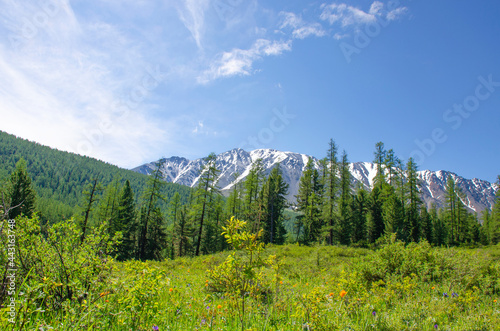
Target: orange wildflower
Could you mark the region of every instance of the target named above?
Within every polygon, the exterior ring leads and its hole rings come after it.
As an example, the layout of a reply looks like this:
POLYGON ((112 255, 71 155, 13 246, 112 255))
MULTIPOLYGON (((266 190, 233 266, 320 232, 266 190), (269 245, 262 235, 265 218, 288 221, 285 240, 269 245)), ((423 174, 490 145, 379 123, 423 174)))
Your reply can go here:
POLYGON ((340 294, 339 294, 342 299, 347 293, 345 290, 340 291, 340 294))

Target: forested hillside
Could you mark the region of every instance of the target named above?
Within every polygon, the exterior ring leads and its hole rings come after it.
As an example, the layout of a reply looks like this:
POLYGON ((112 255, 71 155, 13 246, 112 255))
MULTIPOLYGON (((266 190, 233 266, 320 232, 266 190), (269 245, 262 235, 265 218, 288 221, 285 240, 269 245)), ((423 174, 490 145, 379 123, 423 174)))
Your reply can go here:
MULTIPOLYGON (((139 196, 146 186, 147 176, 87 157, 71 153, 59 151, 0 131, 0 183, 4 183, 15 168, 17 162, 22 158, 26 160, 27 170, 32 180, 37 196, 37 208, 43 221, 51 223, 66 219, 78 212, 77 207, 81 202, 83 192, 86 184, 97 178, 104 188, 116 179, 121 185, 128 179, 135 196, 139 196)), ((186 201, 189 196, 190 189, 184 186, 176 184, 167 184, 164 189, 164 193, 167 198, 172 198, 175 193, 179 191, 182 201, 186 201)))

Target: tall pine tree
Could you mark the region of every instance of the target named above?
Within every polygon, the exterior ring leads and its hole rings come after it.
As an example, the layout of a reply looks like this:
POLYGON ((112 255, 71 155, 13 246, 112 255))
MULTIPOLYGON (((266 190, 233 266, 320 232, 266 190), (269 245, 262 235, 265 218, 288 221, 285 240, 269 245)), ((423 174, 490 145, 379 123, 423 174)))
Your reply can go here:
POLYGON ((288 185, 284 180, 279 162, 272 170, 268 178, 263 186, 262 192, 264 207, 263 219, 264 219, 263 225, 264 232, 263 239, 265 243, 283 244, 285 239, 286 231, 284 225, 284 211, 287 203, 286 196, 288 193, 288 185))
POLYGON ((33 189, 31 179, 27 171, 26 161, 22 157, 16 164, 15 170, 11 173, 10 180, 8 187, 8 198, 10 206, 10 210, 8 210, 8 219, 14 219, 18 216, 23 215, 27 217, 31 217, 35 210, 36 196, 35 190, 33 189))
POLYGON ((200 178, 198 183, 198 187, 196 192, 197 200, 196 214, 199 214, 198 219, 198 230, 196 242, 195 256, 199 256, 202 241, 204 224, 206 215, 212 201, 213 194, 218 194, 217 180, 220 172, 217 168, 216 163, 216 157, 215 153, 212 153, 205 159, 205 163, 201 170, 200 178))
POLYGON ((335 237, 336 215, 336 209, 338 186, 338 179, 337 175, 338 171, 337 147, 332 138, 329 144, 329 148, 327 154, 327 164, 324 182, 325 187, 323 207, 323 213, 325 221, 325 228, 327 235, 327 240, 329 245, 333 245, 335 237))
POLYGON ((322 189, 318 172, 313 163, 312 159, 309 159, 305 169, 302 174, 299 184, 299 188, 297 198, 298 209, 304 214, 300 219, 301 224, 300 226, 303 230, 302 243, 309 244, 318 241, 321 233, 322 224, 321 209, 321 195, 322 189))
POLYGON ((163 218, 157 207, 158 200, 166 201, 162 193, 162 189, 165 183, 163 179, 162 169, 165 163, 166 159, 162 159, 155 163, 155 168, 148 178, 147 186, 143 195, 140 220, 138 244, 138 258, 143 260, 150 258, 155 258, 157 254, 156 247, 161 243, 152 243, 151 240, 163 240, 163 233, 155 234, 151 235, 150 232, 153 231, 157 232, 161 230, 161 226, 158 224, 163 218))
POLYGON ((125 260, 133 258, 136 254, 137 230, 136 207, 133 192, 128 179, 126 181, 120 193, 118 201, 118 209, 115 222, 111 225, 113 232, 121 231, 122 235, 122 241, 117 249, 118 253, 117 258, 119 260, 125 260))
POLYGON ((341 159, 342 159, 340 166, 340 194, 338 204, 338 211, 337 238, 339 243, 347 246, 350 242, 351 234, 351 221, 350 208, 352 196, 351 177, 349 169, 349 164, 347 154, 344 149, 341 159))

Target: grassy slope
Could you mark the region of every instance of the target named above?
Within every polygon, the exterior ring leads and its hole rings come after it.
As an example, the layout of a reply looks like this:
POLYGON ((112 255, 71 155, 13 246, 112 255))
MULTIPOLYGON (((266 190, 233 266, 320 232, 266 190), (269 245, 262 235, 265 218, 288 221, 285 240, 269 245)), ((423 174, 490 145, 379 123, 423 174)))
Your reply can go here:
MULTIPOLYGON (((33 142, 28 141, 0 131, 0 184, 8 179, 9 174, 14 170, 16 163, 21 157, 26 160, 28 169, 38 195, 38 202, 37 206, 41 213, 42 217, 51 221, 66 219, 74 213, 86 184, 97 175, 104 187, 117 177, 123 184, 128 178, 134 191, 135 197, 138 198, 146 185, 147 176, 94 159, 56 150, 33 142)), ((188 200, 190 189, 182 185, 167 183, 165 190, 166 198, 171 198, 175 192, 180 192, 183 202, 188 200)))
MULTIPOLYGON (((367 250, 341 247, 301 247, 294 245, 267 248, 262 257, 277 255, 283 264, 276 279, 268 267, 260 270, 271 278, 270 291, 258 301, 247 299, 244 319, 247 330, 436 330, 491 330, 500 324, 499 303, 495 302, 500 290, 498 282, 500 246, 480 250, 433 248, 423 245, 411 245, 405 248, 397 243, 376 252, 367 250), (339 296, 342 290, 348 293, 343 297, 339 296)), ((32 319, 28 329, 34 329, 45 323, 59 330, 86 329, 92 325, 94 329, 119 330, 152 330, 155 325, 161 330, 242 330, 234 300, 223 294, 208 291, 206 271, 221 263, 227 257, 227 253, 153 263, 128 262, 115 264, 113 275, 107 284, 95 290, 103 292, 92 303, 72 304, 74 314, 61 315, 48 311, 32 319)))

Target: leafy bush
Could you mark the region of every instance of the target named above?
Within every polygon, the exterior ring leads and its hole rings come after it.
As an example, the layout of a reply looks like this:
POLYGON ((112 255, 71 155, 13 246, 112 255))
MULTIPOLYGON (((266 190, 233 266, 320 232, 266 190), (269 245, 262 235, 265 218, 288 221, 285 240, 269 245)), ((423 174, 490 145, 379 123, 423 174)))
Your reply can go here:
POLYGON ((475 286, 482 289, 487 294, 494 294, 499 293, 500 287, 499 279, 500 273, 500 267, 498 262, 493 261, 477 251, 470 251, 454 248, 434 248, 426 241, 416 243, 412 242, 406 245, 393 237, 390 241, 373 254, 369 256, 358 267, 358 272, 368 288, 375 283, 385 282, 403 279, 407 277, 415 278, 423 282, 447 282, 451 288, 459 286, 465 289, 471 289, 475 286))
MULTIPOLYGON (((74 301, 84 312, 89 305, 100 299, 106 291, 106 280, 111 272, 109 253, 111 242, 103 228, 94 228, 82 243, 78 227, 73 219, 55 225, 42 232, 39 219, 35 216, 31 218, 22 217, 15 219, 15 253, 14 257, 17 301, 18 305, 17 324, 21 326, 34 315, 46 310, 54 312, 61 311, 66 314, 69 307, 74 301)), ((0 237, 4 245, 9 238, 4 231, 0 237)), ((4 248, 1 253, 0 261, 5 262, 7 252, 4 248)), ((4 296, 3 302, 10 299, 4 296)))

